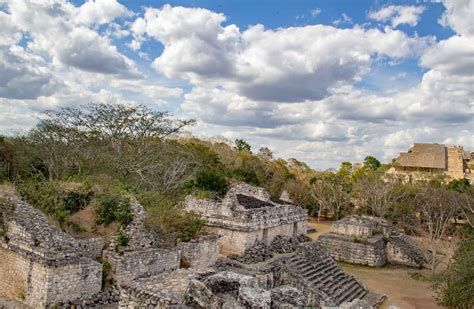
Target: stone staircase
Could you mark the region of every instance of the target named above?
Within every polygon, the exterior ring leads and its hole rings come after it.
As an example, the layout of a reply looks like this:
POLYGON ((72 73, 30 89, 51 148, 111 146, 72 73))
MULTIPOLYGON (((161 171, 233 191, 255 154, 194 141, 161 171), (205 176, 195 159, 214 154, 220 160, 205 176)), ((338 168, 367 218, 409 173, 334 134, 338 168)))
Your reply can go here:
POLYGON ((306 283, 307 287, 323 292, 321 293, 329 303, 325 305, 337 306, 344 302, 349 302, 357 298, 362 299, 368 292, 355 278, 343 272, 330 256, 324 256, 317 260, 308 260, 300 255, 295 255, 287 260, 286 265, 294 270, 306 283))
POLYGON ((430 252, 424 249, 415 241, 407 235, 400 233, 397 231, 393 231, 389 238, 389 242, 396 246, 406 255, 413 261, 420 266, 427 265, 431 264, 432 260, 432 256, 431 256, 430 252))

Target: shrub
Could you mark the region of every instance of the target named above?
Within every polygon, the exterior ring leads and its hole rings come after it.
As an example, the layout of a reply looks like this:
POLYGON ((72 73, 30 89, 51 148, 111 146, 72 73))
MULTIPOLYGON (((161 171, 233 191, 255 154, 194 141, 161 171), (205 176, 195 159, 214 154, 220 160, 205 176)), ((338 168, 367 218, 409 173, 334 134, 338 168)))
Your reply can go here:
POLYGON ((45 214, 52 215, 61 225, 65 223, 70 215, 78 211, 87 206, 93 194, 91 191, 89 186, 82 185, 77 188, 67 190, 62 182, 46 180, 42 174, 35 174, 32 178, 26 181, 17 184, 17 192, 29 203, 35 207, 43 211, 45 214))
POLYGON ((129 237, 124 233, 122 229, 121 229, 118 234, 115 240, 115 244, 114 248, 116 252, 120 251, 120 248, 125 247, 128 245, 129 241, 129 237))
POLYGON ((215 171, 206 169, 199 172, 196 177, 195 187, 203 190, 214 191, 220 195, 224 195, 227 191, 228 187, 228 183, 225 177, 219 173, 215 171))
POLYGON ((114 221, 118 221, 123 225, 128 225, 132 221, 133 217, 131 213, 130 206, 130 201, 128 197, 123 197, 118 194, 114 193, 109 193, 105 192, 107 193, 102 193, 98 199, 96 207, 97 219, 97 224, 103 224, 108 225, 114 221))
POLYGON ((468 238, 462 242, 455 255, 453 265, 438 278, 438 284, 440 294, 439 296, 439 300, 443 305, 454 308, 474 308, 474 230, 471 230, 468 238))
POLYGON ((15 208, 14 204, 7 200, 3 198, 0 198, 0 237, 2 237, 6 234, 7 228, 6 223, 7 223, 15 208))
POLYGON ((259 186, 261 183, 256 172, 252 169, 248 168, 238 168, 240 169, 235 169, 232 173, 232 175, 235 179, 259 186))
POLYGON ((197 214, 187 212, 173 205, 170 201, 162 200, 161 203, 156 204, 150 208, 145 222, 145 226, 150 229, 155 231, 160 235, 164 245, 167 246, 174 245, 181 241, 189 241, 201 234, 205 223, 197 214))

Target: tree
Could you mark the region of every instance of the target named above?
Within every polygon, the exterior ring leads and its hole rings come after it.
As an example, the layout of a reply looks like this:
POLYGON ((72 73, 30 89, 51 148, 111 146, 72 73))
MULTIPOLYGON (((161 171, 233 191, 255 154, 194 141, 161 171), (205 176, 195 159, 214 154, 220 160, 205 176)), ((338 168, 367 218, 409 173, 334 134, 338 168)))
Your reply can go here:
POLYGON ((391 209, 398 203, 402 201, 407 194, 406 190, 397 190, 396 185, 390 182, 384 182, 378 174, 373 172, 366 175, 358 177, 354 183, 353 192, 354 197, 357 199, 358 206, 368 214, 382 217, 386 215, 390 209, 391 209))
POLYGON ((351 205, 350 198, 350 188, 347 182, 343 178, 331 173, 319 177, 315 177, 310 180, 311 188, 311 193, 319 205, 318 221, 322 210, 330 210, 334 215, 333 219, 338 220, 343 210, 351 205))
POLYGON ((443 305, 453 308, 474 308, 474 230, 471 230, 468 238, 461 243, 454 256, 454 262, 451 267, 447 269, 445 273, 441 275, 441 281, 442 285, 440 293, 440 300, 443 305))
POLYGON ((454 191, 441 188, 422 187, 415 198, 416 207, 420 214, 420 220, 421 228, 427 233, 432 253, 432 264, 431 266, 433 276, 437 265, 436 255, 438 250, 438 241, 444 236, 454 217, 458 210, 460 194, 454 191))
POLYGON ((374 170, 378 169, 381 165, 380 161, 378 161, 375 157, 371 156, 367 156, 364 160, 364 167, 367 169, 374 170))
POLYGON ((339 169, 337 173, 341 176, 343 177, 347 177, 351 175, 352 171, 353 168, 352 163, 345 161, 346 162, 342 162, 339 169))
POLYGON ((76 175, 85 173, 94 174, 104 173, 135 184, 164 192, 174 191, 178 188, 194 174, 198 167, 191 152, 182 145, 166 139, 170 134, 178 133, 185 127, 193 124, 195 120, 173 120, 167 112, 158 112, 142 105, 133 105, 93 103, 75 108, 63 108, 57 111, 46 112, 47 117, 40 122, 37 127, 28 134, 27 139, 38 156, 47 167, 49 179, 64 179, 72 175, 76 175))
POLYGON ((246 151, 250 152, 251 151, 251 147, 245 140, 241 139, 236 139, 235 142, 235 146, 234 148, 239 151, 246 151))
POLYGON ((273 154, 271 150, 267 147, 261 147, 257 155, 262 159, 267 161, 273 159, 273 154))

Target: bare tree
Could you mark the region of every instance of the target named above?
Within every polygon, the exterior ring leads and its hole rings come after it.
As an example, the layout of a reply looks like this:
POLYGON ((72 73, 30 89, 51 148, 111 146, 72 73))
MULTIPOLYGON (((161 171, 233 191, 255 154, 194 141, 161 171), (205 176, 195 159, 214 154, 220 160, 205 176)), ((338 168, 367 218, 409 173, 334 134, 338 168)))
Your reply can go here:
POLYGON ((350 191, 347 184, 343 178, 331 173, 329 174, 314 178, 310 180, 311 188, 311 193, 319 205, 318 217, 318 221, 322 212, 320 211, 327 210, 331 211, 334 215, 335 220, 339 219, 342 211, 351 205, 350 198, 350 191))
POLYGON ((165 138, 170 135, 179 132, 186 126, 193 124, 194 120, 173 120, 168 113, 154 111, 143 105, 131 105, 94 103, 76 108, 64 108, 54 112, 46 112, 47 116, 28 136, 41 159, 47 166, 50 178, 62 178, 75 172, 79 172, 83 169, 91 173, 107 173, 121 178, 134 180, 138 184, 147 186, 155 191, 159 190, 166 192, 176 189, 196 171, 197 167, 191 152, 181 145, 165 138))
POLYGON ((357 205, 366 209, 373 215, 382 217, 397 203, 403 200, 407 197, 408 193, 406 190, 398 190, 396 183, 385 182, 379 177, 376 175, 367 175, 369 176, 358 177, 354 185, 353 190, 354 197, 357 201, 357 205))
POLYGON ((436 257, 438 249, 438 242, 445 234, 454 217, 458 210, 458 206, 460 195, 459 193, 452 190, 447 190, 440 188, 422 187, 418 193, 415 199, 417 209, 420 213, 420 223, 423 230, 427 233, 432 253, 432 264, 431 266, 433 276, 437 265, 436 257))

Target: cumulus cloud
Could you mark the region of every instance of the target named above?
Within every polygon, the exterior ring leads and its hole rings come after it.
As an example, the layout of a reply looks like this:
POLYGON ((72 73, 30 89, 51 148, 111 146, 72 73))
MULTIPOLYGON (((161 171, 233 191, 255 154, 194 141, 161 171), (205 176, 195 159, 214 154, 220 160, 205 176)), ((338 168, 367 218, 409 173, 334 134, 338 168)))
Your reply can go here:
POLYGON ((474 0, 444 0, 443 3, 446 9, 440 20, 441 25, 452 27, 451 28, 459 34, 465 36, 474 36, 474 22, 473 24, 474 0))
POLYGON ((262 25, 251 26, 243 32, 235 25, 222 26, 226 16, 204 9, 165 6, 160 9, 150 8, 146 10, 143 18, 138 18, 131 27, 135 34, 139 36, 146 35, 159 41, 164 45, 164 52, 154 60, 154 67, 169 78, 180 78, 188 80, 195 85, 221 86, 253 100, 276 102, 296 102, 304 100, 318 100, 328 96, 331 89, 359 81, 370 66, 372 58, 377 55, 395 58, 409 57, 423 50, 428 44, 430 40, 426 38, 410 37, 400 31, 387 28, 382 31, 375 29, 366 30, 359 27, 344 29, 321 25, 312 25, 303 27, 281 28, 275 30, 267 29, 262 25))
POLYGON ((368 15, 371 19, 382 22, 386 22, 390 21, 393 29, 402 24, 406 24, 413 27, 417 25, 421 17, 421 15, 425 10, 425 6, 416 6, 412 5, 410 6, 392 5, 384 7, 377 11, 370 11, 368 15))
POLYGON ((95 24, 99 25, 108 23, 119 17, 131 16, 134 14, 129 11, 126 7, 119 3, 115 0, 87 0, 78 10, 75 20, 79 23, 82 23, 86 25, 91 25, 95 24))
POLYGON ((4 46, 0 46, 0 97, 14 99, 35 99, 39 96, 52 94, 60 84, 51 73, 47 65, 41 57, 32 55, 19 46, 14 45, 10 47, 4 46))
MULTIPOLYGON (((90 72, 114 75, 121 78, 138 78, 142 76, 132 61, 117 51, 116 47, 110 42, 108 38, 85 26, 75 23, 75 17, 81 10, 68 3, 60 1, 54 1, 50 4, 43 2, 23 0, 25 1, 12 1, 8 3, 7 9, 11 20, 19 30, 29 35, 30 40, 28 44, 32 51, 46 52, 53 58, 53 62, 73 67, 90 72)), ((105 15, 99 10, 87 20, 100 23, 110 20, 116 13, 105 15)), ((86 7, 94 7, 112 3, 109 1, 85 2, 86 7)))

